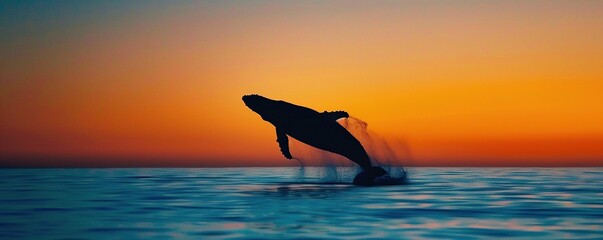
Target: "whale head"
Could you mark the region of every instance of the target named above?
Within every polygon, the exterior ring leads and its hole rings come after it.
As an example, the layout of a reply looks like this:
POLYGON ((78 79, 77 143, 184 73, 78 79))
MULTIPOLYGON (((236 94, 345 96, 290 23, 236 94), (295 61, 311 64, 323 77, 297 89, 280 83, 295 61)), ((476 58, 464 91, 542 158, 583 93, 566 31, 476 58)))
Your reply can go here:
POLYGON ((255 94, 245 95, 242 98, 242 99, 247 107, 248 107, 253 111, 259 114, 262 118, 264 120, 271 122, 274 120, 274 111, 273 109, 275 105, 275 101, 265 97, 255 94))

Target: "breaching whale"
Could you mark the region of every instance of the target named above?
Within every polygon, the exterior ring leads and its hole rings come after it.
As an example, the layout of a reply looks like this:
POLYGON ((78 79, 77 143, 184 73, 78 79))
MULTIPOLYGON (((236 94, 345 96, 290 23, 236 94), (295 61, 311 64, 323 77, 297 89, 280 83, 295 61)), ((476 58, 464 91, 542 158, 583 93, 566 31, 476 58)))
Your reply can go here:
POLYGON ((349 117, 348 113, 344 111, 324 112, 320 113, 312 109, 279 100, 274 100, 258 95, 244 95, 242 98, 247 107, 261 116, 263 120, 270 122, 276 129, 277 141, 283 155, 288 159, 293 158, 289 150, 287 135, 311 146, 341 155, 358 164, 364 170, 354 178, 353 183, 357 185, 371 185, 374 179, 388 173, 382 167, 372 166, 369 157, 362 145, 354 136, 336 121, 341 118, 345 118, 349 117))

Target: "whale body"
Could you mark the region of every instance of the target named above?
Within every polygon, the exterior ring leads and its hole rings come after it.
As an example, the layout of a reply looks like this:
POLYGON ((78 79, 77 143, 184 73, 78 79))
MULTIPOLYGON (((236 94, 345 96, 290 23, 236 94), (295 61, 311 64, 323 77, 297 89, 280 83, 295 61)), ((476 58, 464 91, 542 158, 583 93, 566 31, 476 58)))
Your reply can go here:
POLYGON ((359 141, 348 131, 335 120, 342 118, 346 118, 350 116, 346 111, 323 112, 319 112, 309 108, 278 100, 274 100, 258 95, 253 95, 245 95, 242 99, 249 108, 260 115, 262 119, 271 123, 276 129, 277 141, 282 154, 288 159, 293 158, 289 150, 287 135, 311 146, 341 155, 349 159, 359 165, 364 170, 356 176, 353 183, 359 185, 370 185, 375 178, 387 174, 385 170, 380 167, 372 166, 368 155, 359 141))

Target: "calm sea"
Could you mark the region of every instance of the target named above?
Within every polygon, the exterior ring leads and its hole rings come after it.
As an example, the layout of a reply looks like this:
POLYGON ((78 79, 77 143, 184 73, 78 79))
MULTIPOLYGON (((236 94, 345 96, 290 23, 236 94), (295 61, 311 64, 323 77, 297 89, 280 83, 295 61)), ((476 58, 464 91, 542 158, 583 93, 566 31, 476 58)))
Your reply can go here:
POLYGON ((163 239, 170 238, 203 239, 250 238, 256 239, 369 238, 413 239, 489 239, 493 238, 542 239, 603 239, 603 168, 413 168, 409 170, 410 183, 405 185, 373 187, 359 187, 346 183, 354 176, 332 168, 210 168, 151 169, 0 169, 0 239, 163 239))

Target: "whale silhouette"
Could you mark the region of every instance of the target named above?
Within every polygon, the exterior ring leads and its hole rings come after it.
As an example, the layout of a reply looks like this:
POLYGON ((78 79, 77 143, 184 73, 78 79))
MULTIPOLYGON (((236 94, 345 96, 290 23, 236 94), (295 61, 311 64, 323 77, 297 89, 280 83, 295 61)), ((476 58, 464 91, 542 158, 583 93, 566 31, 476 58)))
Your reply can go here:
POLYGON ((374 179, 387 173, 382 167, 372 166, 369 157, 362 145, 354 136, 336 121, 341 118, 345 118, 350 117, 348 113, 344 111, 324 112, 320 113, 312 109, 279 100, 274 100, 255 94, 242 96, 242 99, 247 107, 261 116, 263 120, 270 122, 276 129, 277 141, 281 152, 288 160, 293 158, 289 150, 287 135, 292 137, 308 145, 344 156, 359 165, 364 170, 354 178, 353 183, 357 185, 371 185, 374 179))

